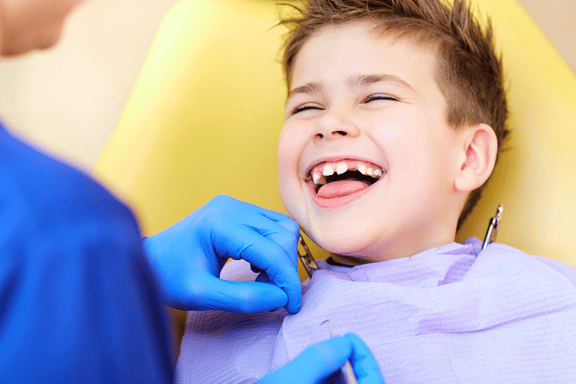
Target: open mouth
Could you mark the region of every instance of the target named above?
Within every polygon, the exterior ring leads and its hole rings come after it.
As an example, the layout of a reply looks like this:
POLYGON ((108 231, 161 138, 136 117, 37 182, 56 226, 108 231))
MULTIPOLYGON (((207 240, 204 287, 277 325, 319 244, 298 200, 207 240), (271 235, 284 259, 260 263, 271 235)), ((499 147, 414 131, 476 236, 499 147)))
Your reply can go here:
POLYGON ((386 170, 376 164, 358 160, 345 159, 334 162, 322 162, 316 165, 309 170, 304 181, 309 182, 317 197, 324 199, 328 199, 342 197, 350 195, 368 188, 378 181, 386 174, 386 170))

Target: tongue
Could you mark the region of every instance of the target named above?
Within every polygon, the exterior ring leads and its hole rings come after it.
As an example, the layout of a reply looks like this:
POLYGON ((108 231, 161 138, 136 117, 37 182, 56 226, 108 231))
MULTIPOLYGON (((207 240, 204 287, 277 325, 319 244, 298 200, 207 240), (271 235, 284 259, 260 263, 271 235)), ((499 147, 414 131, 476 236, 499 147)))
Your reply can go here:
POLYGON ((339 181, 331 182, 322 186, 318 191, 317 196, 325 199, 340 197, 352 194, 369 187, 363 182, 355 180, 341 180, 339 181))

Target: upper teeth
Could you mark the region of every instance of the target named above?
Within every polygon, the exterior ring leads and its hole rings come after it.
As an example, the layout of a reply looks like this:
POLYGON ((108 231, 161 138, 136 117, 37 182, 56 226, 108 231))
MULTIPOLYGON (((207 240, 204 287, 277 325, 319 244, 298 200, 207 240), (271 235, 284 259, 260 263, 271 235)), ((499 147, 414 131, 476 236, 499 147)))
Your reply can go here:
POLYGON ((335 172, 339 175, 343 174, 348 171, 359 171, 361 174, 370 176, 376 179, 378 179, 386 172, 380 167, 374 164, 364 162, 357 160, 347 160, 345 161, 340 161, 336 163, 331 163, 327 162, 318 165, 311 170, 311 179, 315 185, 324 184, 326 183, 326 176, 332 176, 335 172))
POLYGON ((334 168, 330 165, 325 165, 325 166, 322 173, 323 176, 330 176, 334 174, 334 168))
POLYGON ((338 175, 345 173, 348 169, 347 164, 343 162, 339 162, 336 167, 336 171, 338 175))

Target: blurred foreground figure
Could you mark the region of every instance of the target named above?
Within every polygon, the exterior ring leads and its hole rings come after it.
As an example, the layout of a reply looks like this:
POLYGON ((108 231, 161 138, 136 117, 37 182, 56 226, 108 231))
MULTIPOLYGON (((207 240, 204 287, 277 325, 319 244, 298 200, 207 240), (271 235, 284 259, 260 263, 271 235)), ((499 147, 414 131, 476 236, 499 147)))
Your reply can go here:
MULTIPOLYGON (((173 366, 163 304, 190 310, 218 309, 239 312, 258 312, 284 307, 291 313, 299 312, 301 301, 300 283, 296 271, 296 245, 299 227, 285 215, 269 211, 220 195, 175 225, 143 241, 132 211, 86 174, 39 151, 12 135, 0 121, 0 382, 120 382, 157 383, 173 381, 173 366), (229 257, 248 261, 267 275, 266 283, 232 283, 219 280, 220 270, 229 257)), ((4 57, 50 47, 58 41, 65 17, 80 0, 0 0, 0 52, 4 57)), ((363 342, 355 336, 348 335, 314 346, 290 364, 264 379, 266 383, 288 383, 296 373, 303 383, 313 383, 332 375, 349 358, 361 383, 382 383, 378 366, 363 342)))

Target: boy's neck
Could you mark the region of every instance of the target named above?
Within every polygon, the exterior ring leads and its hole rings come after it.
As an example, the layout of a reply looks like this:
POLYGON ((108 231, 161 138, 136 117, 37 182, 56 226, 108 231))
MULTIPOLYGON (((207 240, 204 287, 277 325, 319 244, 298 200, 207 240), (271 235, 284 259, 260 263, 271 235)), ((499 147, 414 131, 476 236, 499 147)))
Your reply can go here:
POLYGON ((410 257, 425 251, 455 242, 455 235, 450 238, 440 241, 418 247, 411 248, 410 250, 405 250, 405 252, 399 252, 392 255, 380 255, 376 258, 343 255, 331 254, 327 261, 329 264, 339 266, 352 267, 365 264, 406 257, 410 257))

